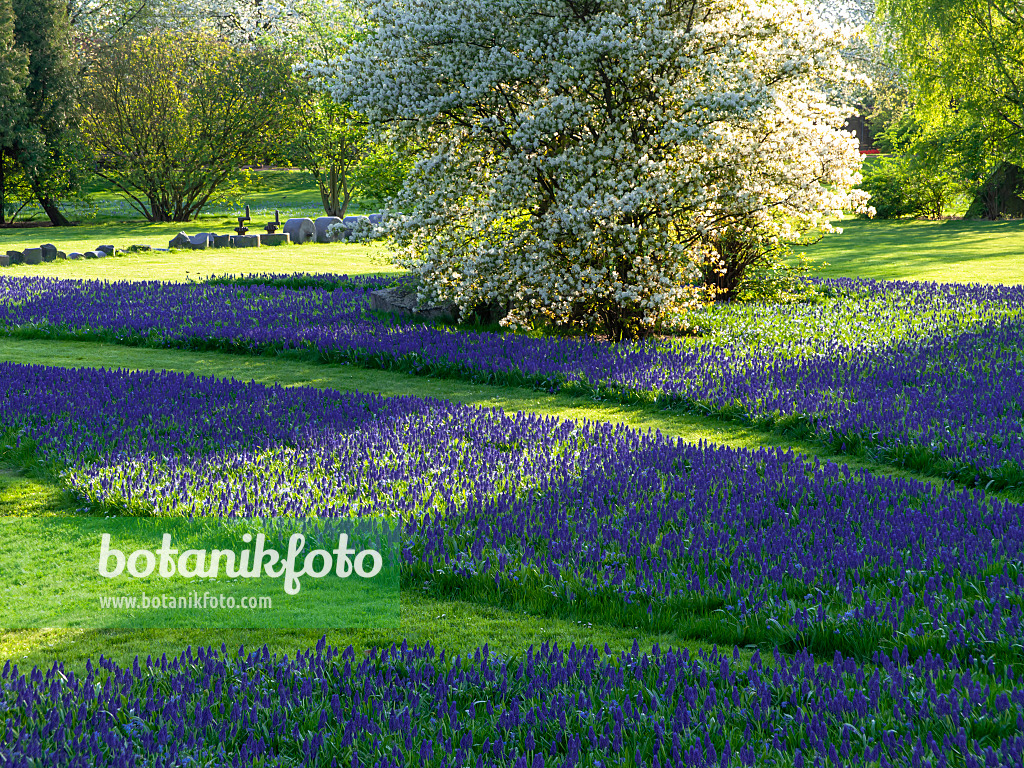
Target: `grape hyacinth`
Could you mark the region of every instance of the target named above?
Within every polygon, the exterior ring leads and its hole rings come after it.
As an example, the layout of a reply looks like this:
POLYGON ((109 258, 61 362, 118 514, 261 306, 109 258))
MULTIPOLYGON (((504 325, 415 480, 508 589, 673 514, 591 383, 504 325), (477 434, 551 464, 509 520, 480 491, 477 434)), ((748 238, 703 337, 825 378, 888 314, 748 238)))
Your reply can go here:
POLYGON ((760 643, 868 659, 879 647, 952 658, 973 654, 1017 664, 1024 637, 1024 525, 1024 507, 973 491, 857 472, 830 462, 811 464, 784 450, 739 450, 682 442, 609 424, 565 421, 414 398, 386 398, 303 388, 283 388, 175 374, 61 369, 3 364, 0 421, 12 445, 34 444, 40 457, 56 466, 72 489, 100 504, 163 514, 218 515, 365 515, 400 520, 403 534, 403 584, 487 601, 531 603, 555 612, 574 612, 660 631, 683 631, 690 623, 711 622, 723 643, 760 643))
POLYGON ((753 659, 744 670, 736 654, 637 649, 614 656, 591 646, 530 648, 522 658, 503 658, 484 647, 450 660, 430 647, 393 646, 357 659, 351 648, 341 651, 322 642, 293 658, 272 656, 267 650, 187 649, 180 657, 139 660, 126 669, 102 658, 80 677, 56 664, 46 672, 36 668, 25 674, 8 662, 0 673, 0 763, 11 768, 124 766, 238 768, 245 766, 366 766, 376 768, 501 766, 538 768, 780 766, 1018 766, 1024 758, 1024 688, 995 689, 983 663, 960 670, 931 655, 912 661, 898 653, 876 655, 871 665, 861 665, 839 654, 820 662, 805 654, 753 659))
POLYGON ((693 315, 692 321, 706 334, 694 340, 658 340, 614 346, 592 338, 536 338, 385 321, 367 312, 367 292, 391 279, 377 276, 356 285, 338 277, 338 290, 284 288, 284 276, 266 276, 253 284, 98 283, 40 278, 0 278, 0 327, 25 335, 234 351, 305 350, 322 360, 625 398, 655 399, 702 412, 739 416, 771 425, 797 420, 838 451, 866 448, 878 459, 995 489, 1024 486, 1024 430, 1021 423, 1024 398, 1024 287, 833 280, 821 285, 837 298, 820 303, 725 308, 693 315))

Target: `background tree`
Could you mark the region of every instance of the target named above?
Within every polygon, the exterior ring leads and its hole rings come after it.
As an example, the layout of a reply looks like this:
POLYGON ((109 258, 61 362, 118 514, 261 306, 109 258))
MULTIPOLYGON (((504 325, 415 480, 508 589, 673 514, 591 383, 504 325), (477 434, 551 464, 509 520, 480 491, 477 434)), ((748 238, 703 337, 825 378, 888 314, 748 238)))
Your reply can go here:
POLYGON ((1000 164, 1024 165, 1024 5, 1013 0, 878 0, 879 15, 899 63, 909 77, 914 119, 927 127, 930 134, 944 136, 945 150, 961 154, 975 176, 979 157, 983 157, 985 172, 1000 164))
POLYGON ((21 167, 38 203, 56 227, 70 224, 58 207, 60 201, 68 198, 79 189, 88 169, 88 152, 82 144, 78 128, 78 85, 65 0, 13 0, 15 44, 29 54, 28 79, 25 88, 26 117, 13 148, 13 155, 21 167))
POLYGON ((84 95, 87 111, 83 127, 100 159, 97 172, 126 197, 131 205, 150 221, 190 221, 238 169, 259 152, 263 135, 272 132, 295 103, 289 61, 261 45, 235 46, 203 33, 160 33, 134 40, 112 43, 89 72, 84 95))
POLYGON ((8 201, 8 167, 13 164, 8 155, 17 143, 19 132, 24 129, 26 118, 25 87, 28 81, 28 54, 15 46, 15 19, 11 0, 0 0, 0 225, 6 223, 6 213, 8 201))
POLYGON ((505 324, 599 325, 614 340, 649 334, 666 309, 690 306, 704 295, 698 264, 711 258, 715 233, 731 228, 766 241, 792 237, 804 227, 828 227, 828 215, 859 200, 849 187, 859 179, 856 143, 840 129, 849 111, 831 102, 815 85, 854 77, 840 53, 845 35, 822 24, 802 1, 670 0, 469 0, 465 2, 378 0, 362 3, 368 30, 339 63, 322 67, 325 76, 334 71, 333 95, 367 116, 375 127, 399 126, 423 149, 397 201, 404 215, 392 217, 391 232, 400 250, 399 263, 420 276, 422 298, 455 301, 464 313, 494 300, 512 307, 505 324), (765 120, 774 140, 761 143, 759 127, 765 120), (759 148, 792 156, 792 161, 757 154, 759 148))
POLYGON ((411 164, 406 153, 378 137, 371 136, 369 122, 347 103, 339 103, 325 90, 324 83, 306 66, 313 61, 337 60, 359 36, 354 12, 347 6, 320 8, 305 5, 301 9, 304 23, 294 31, 285 49, 301 63, 295 68, 302 85, 302 108, 295 112, 293 123, 288 125, 288 156, 291 163, 309 172, 316 178, 326 215, 344 217, 354 195, 384 201, 397 192, 411 164))

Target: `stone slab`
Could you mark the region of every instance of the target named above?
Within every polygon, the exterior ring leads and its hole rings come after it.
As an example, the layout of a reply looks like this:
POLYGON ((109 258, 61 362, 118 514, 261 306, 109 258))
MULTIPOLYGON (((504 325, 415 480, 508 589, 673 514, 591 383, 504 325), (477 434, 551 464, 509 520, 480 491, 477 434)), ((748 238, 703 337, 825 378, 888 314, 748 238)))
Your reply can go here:
POLYGON ((56 260, 57 247, 51 243, 40 245, 40 249, 42 252, 42 258, 44 262, 50 262, 56 260))
POLYGON ((334 224, 338 224, 342 223, 342 219, 334 216, 324 216, 316 219, 314 223, 317 243, 324 243, 331 242, 328 238, 326 232, 328 227, 334 224))
POLYGON ((267 246, 274 246, 290 244, 290 235, 286 232, 269 234, 265 233, 259 235, 260 245, 267 246))
POLYGON ((24 259, 23 253, 21 251, 11 250, 6 251, 6 255, 9 259, 9 263, 13 265, 23 263, 24 259))
POLYGON ((58 250, 56 256, 57 260, 66 260, 68 257, 67 253, 58 250))
POLYGON ((259 235, 250 235, 237 235, 231 236, 232 247, 240 248, 249 247, 256 247, 260 245, 260 239, 259 235))
POLYGON ((227 234, 222 235, 214 235, 213 240, 213 248, 222 248, 231 247, 231 235, 227 234))
POLYGON ((5 254, 0 255, 0 267, 5 267, 10 266, 10 257, 5 254))
POLYGON ((370 223, 376 226, 382 224, 384 218, 383 214, 377 213, 369 214, 368 219, 370 223))
POLYGON ((30 248, 23 251, 24 261, 25 264, 32 265, 41 264, 43 260, 42 255, 42 248, 30 248))

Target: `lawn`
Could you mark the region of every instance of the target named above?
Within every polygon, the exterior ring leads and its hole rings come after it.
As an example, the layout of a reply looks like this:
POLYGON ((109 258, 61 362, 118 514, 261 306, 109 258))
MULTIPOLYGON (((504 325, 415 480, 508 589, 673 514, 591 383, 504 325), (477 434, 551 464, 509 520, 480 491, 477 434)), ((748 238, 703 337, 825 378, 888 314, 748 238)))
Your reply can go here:
POLYGON ((842 221, 843 233, 824 237, 820 243, 803 249, 813 261, 828 264, 814 271, 816 277, 851 277, 969 283, 1016 284, 1024 282, 1024 220, 1001 221, 923 220, 870 221, 860 218, 842 221))
MULTIPOLYGON (((150 262, 147 255, 1 271, 0 512, 11 524, 7 553, 29 548, 32 525, 52 515, 189 514, 215 507, 274 517, 349 508, 402 522, 402 624, 398 629, 267 632, 20 630, 0 633, 0 655, 20 664, 0 677, 16 712, 2 732, 18 758, 69 749, 105 765, 144 754, 173 765, 287 764, 474 765, 970 765, 1019 763, 1024 674, 1022 432, 1024 292, 1017 288, 969 288, 840 281, 819 284, 815 300, 797 305, 718 307, 694 317, 699 337, 614 348, 597 341, 502 335, 464 328, 400 323, 365 311, 367 280, 345 281, 334 291, 271 280, 180 285, 187 275, 311 272, 362 274, 383 270, 382 254, 332 245, 335 261, 298 245, 271 253, 302 253, 301 264, 207 263, 205 252, 174 254, 186 263, 150 262), (65 278, 161 279, 168 285, 95 285, 22 279, 32 274, 65 278), (112 685, 87 695, 69 672, 112 685), (152 690, 172 691, 157 712, 152 690)), ((1018 284, 1013 258, 1024 233, 1019 222, 855 222, 811 250, 831 263, 820 275, 1018 284)), ((128 241, 149 228, 122 225, 128 241)))
MULTIPOLYGON (((317 183, 311 174, 297 169, 252 169, 246 177, 241 173, 234 181, 241 187, 232 199, 213 202, 204 207, 201 213, 202 219, 231 219, 241 214, 246 203, 261 228, 263 222, 274 219, 274 209, 280 210, 283 219, 292 216, 306 216, 314 218, 324 214, 317 183)), ((116 192, 111 184, 95 176, 83 189, 82 199, 68 201, 61 206, 69 220, 85 225, 120 222, 141 218, 140 212, 129 204, 128 200, 116 192)), ((347 213, 352 215, 369 213, 379 210, 378 201, 354 199, 347 213)), ((20 221, 46 222, 45 214, 36 206, 29 206, 19 217, 20 221)), ((232 227, 238 223, 232 220, 232 227)))
MULTIPOLYGON (((214 275, 263 273, 322 272, 360 274, 396 271, 388 259, 390 253, 377 244, 307 244, 243 249, 211 249, 198 251, 144 252, 116 255, 112 258, 92 260, 65 260, 33 265, 15 265, 0 269, 0 275, 60 277, 87 280, 158 280, 179 282, 206 278, 214 275)), ((46 229, 0 229, 0 252, 36 247, 43 243, 52 243, 65 252, 94 250, 98 245, 109 244, 121 249, 136 244, 166 249, 170 240, 182 229, 190 234, 208 231, 229 232, 236 222, 230 224, 221 218, 183 224, 103 223, 58 230, 46 229)))

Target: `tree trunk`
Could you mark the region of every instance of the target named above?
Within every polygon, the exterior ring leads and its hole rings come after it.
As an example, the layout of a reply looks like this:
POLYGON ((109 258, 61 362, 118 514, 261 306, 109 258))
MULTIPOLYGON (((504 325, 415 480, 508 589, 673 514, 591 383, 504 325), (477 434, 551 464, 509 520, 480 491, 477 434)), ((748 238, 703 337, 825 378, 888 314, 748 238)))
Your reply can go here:
POLYGON ((42 195, 37 178, 32 178, 30 182, 34 193, 40 206, 45 212, 53 226, 61 227, 74 225, 60 212, 55 201, 51 197, 42 195))
POLYGON ((49 198, 39 198, 39 202, 44 211, 47 215, 52 225, 57 227, 74 226, 61 212, 54 201, 49 198))
POLYGON ((5 225, 6 223, 6 211, 5 207, 6 203, 5 194, 5 182, 6 184, 5 171, 6 157, 3 151, 0 151, 0 226, 5 225))

